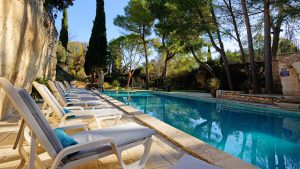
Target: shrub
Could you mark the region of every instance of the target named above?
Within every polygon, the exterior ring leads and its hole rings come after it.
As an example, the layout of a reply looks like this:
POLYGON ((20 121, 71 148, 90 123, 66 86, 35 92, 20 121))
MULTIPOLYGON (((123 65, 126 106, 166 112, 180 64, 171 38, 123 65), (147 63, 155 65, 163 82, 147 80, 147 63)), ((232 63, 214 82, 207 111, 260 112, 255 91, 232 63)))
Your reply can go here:
POLYGON ((120 85, 120 83, 116 80, 115 79, 112 83, 112 87, 115 88, 119 87, 120 85))
POLYGON ((110 89, 111 87, 111 86, 108 82, 104 82, 103 85, 104 89, 110 89))
POLYGON ((208 85, 209 89, 218 90, 220 88, 221 84, 219 79, 215 78, 211 78, 210 80, 209 78, 208 85))

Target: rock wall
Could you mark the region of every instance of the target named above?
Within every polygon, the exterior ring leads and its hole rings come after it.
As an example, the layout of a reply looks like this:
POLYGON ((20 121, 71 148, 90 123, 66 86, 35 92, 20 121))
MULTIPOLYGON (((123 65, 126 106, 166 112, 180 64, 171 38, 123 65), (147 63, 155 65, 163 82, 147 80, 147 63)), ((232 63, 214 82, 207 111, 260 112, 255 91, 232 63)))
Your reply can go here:
POLYGON ((275 68, 273 71, 274 80, 279 79, 281 83, 283 95, 288 96, 292 96, 299 97, 300 99, 300 53, 293 53, 295 54, 280 55, 275 62, 275 68))
MULTIPOLYGON (((56 50, 57 33, 54 24, 43 7, 43 0, 0 0, 0 72, 0 76, 8 79, 16 86, 25 88, 30 91, 32 82, 38 77, 46 77, 51 79, 55 78, 56 62, 57 62, 55 50, 56 50)), ((9 104, 9 100, 8 100, 1 88, 0 93, 0 120, 3 120, 6 116, 14 111, 13 107, 9 104)))
POLYGON ((241 92, 237 91, 229 91, 217 90, 217 96, 215 96, 219 99, 233 100, 237 101, 248 102, 256 103, 269 104, 274 104, 278 102, 283 99, 283 97, 277 96, 260 95, 246 94, 242 94, 241 92))

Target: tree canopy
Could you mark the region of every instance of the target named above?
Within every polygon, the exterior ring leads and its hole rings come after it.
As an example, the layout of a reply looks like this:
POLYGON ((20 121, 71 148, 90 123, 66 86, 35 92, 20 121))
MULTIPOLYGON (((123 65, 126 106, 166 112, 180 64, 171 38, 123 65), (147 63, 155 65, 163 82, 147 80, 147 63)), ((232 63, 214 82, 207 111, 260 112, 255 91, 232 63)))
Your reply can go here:
POLYGON ((61 25, 62 25, 60 33, 59 39, 62 44, 63 47, 67 50, 69 38, 68 31, 68 11, 66 7, 63 12, 63 16, 61 25))
POLYGON ((107 45, 105 20, 104 1, 105 0, 97 0, 96 15, 94 22, 93 28, 92 29, 92 33, 89 42, 87 51, 85 57, 85 62, 84 66, 86 74, 88 74, 89 75, 98 71, 102 71, 103 69, 107 68, 108 58, 107 49, 107 45))

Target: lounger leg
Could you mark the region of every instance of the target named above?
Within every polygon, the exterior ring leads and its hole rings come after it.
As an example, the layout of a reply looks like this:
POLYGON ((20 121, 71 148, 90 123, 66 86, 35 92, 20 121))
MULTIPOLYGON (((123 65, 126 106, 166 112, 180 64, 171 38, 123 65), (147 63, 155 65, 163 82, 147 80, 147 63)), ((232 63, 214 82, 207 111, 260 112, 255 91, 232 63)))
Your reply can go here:
POLYGON ((101 122, 104 120, 101 118, 96 118, 96 121, 98 128, 101 128, 101 122))
POLYGON ((28 169, 34 169, 35 160, 36 150, 36 137, 34 133, 32 132, 31 138, 30 153, 28 167, 28 169))
POLYGON ((144 167, 145 163, 146 163, 148 158, 149 158, 151 147, 153 141, 152 138, 149 138, 144 144, 144 153, 140 161, 139 162, 139 166, 140 168, 144 167))
POLYGON ((122 167, 122 169, 140 169, 144 167, 145 163, 146 163, 148 158, 149 158, 151 146, 153 141, 152 138, 148 138, 143 145, 144 145, 144 152, 140 160, 133 163, 129 165, 126 165, 123 160, 121 154, 121 153, 118 149, 113 146, 111 147, 113 147, 113 151, 114 151, 118 158, 118 160, 122 167))
POLYGON ((117 125, 119 122, 122 116, 120 115, 119 115, 115 117, 115 120, 114 125, 117 125))
POLYGON ((24 166, 26 161, 24 160, 26 159, 22 159, 20 163, 19 162, 18 167, 17 165, 15 169, 22 169, 24 166))

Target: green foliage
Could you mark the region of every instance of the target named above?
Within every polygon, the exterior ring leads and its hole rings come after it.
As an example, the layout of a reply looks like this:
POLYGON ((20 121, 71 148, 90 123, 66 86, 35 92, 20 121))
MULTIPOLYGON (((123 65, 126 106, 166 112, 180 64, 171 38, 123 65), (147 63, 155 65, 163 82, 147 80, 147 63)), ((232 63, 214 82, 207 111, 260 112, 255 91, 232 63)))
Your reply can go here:
POLYGON ((84 67, 83 67, 85 60, 84 56, 85 56, 87 46, 86 43, 76 42, 69 42, 68 45, 68 52, 69 50, 68 54, 65 49, 59 41, 57 48, 56 53, 58 61, 58 65, 66 72, 73 76, 77 79, 79 80, 83 80, 86 76, 84 71, 84 67))
MULTIPOLYGON (((48 79, 44 77, 37 77, 35 81, 41 84, 43 84, 47 86, 49 89, 48 83, 48 79)), ((33 87, 32 89, 31 96, 35 99, 42 98, 37 90, 33 87)))
POLYGON ((125 15, 121 16, 122 15, 118 15, 114 20, 115 25, 120 27, 127 31, 140 37, 139 43, 144 46, 143 47, 144 55, 146 61, 145 65, 146 73, 146 88, 148 88, 149 78, 148 66, 149 46, 149 40, 147 39, 151 33, 151 29, 153 25, 154 21, 154 19, 151 14, 146 5, 146 0, 131 0, 125 8, 125 15))
POLYGON ((198 66, 194 59, 191 55, 183 54, 181 55, 180 55, 175 58, 169 63, 168 70, 169 68, 168 74, 168 78, 173 77, 186 72, 190 72, 194 69, 198 67, 198 66))
POLYGON ((101 69, 105 69, 109 60, 107 52, 107 45, 105 20, 104 1, 105 0, 97 0, 96 16, 95 18, 91 36, 89 42, 88 50, 87 51, 85 57, 85 65, 84 63, 85 73, 88 74, 88 75, 101 69))
POLYGON ((229 63, 242 63, 242 60, 240 54, 241 56, 240 52, 234 51, 236 52, 233 52, 229 50, 227 50, 226 53, 227 58, 229 63))
POLYGON ((120 83, 116 80, 114 80, 111 85, 113 88, 116 88, 120 86, 120 83))
POLYGON ((297 51, 298 49, 297 48, 293 42, 287 39, 280 39, 279 44, 279 53, 283 54, 288 53, 298 52, 297 51))
POLYGON ((44 3, 44 8, 45 8, 54 20, 56 17, 57 10, 58 11, 62 11, 69 6, 72 6, 74 0, 45 0, 44 3))
POLYGON ((212 78, 208 80, 208 85, 209 89, 218 90, 220 88, 221 84, 220 80, 216 78, 212 78))
POLYGON ((138 35, 142 35, 149 36, 151 33, 151 29, 153 25, 154 19, 149 11, 146 6, 146 0, 131 0, 124 10, 125 10, 125 15, 121 16, 122 15, 118 15, 114 20, 114 24, 124 29, 129 32, 134 33, 138 35))
POLYGON ((62 44, 62 45, 67 51, 69 37, 68 36, 68 12, 67 8, 65 8, 63 14, 62 23, 61 23, 62 25, 60 33, 59 39, 62 44))
POLYGON ((68 43, 68 48, 69 54, 68 58, 69 62, 69 73, 78 79, 82 79, 86 76, 84 70, 85 55, 86 49, 86 45, 85 43, 75 42, 72 42, 68 43))
POLYGON ((60 64, 66 64, 67 53, 65 48, 62 46, 61 42, 59 42, 57 46, 56 52, 58 63, 58 64, 62 65, 60 64))
POLYGON ((129 34, 131 35, 121 36, 116 39, 113 39, 109 44, 110 51, 113 59, 114 57, 115 59, 115 64, 116 68, 121 69, 126 72, 133 71, 137 68, 141 59, 141 56, 143 51, 141 46, 138 42, 139 38, 138 36, 134 34, 129 34))
POLYGON ((104 82, 103 85, 104 89, 110 89, 111 87, 111 86, 108 82, 104 82))

